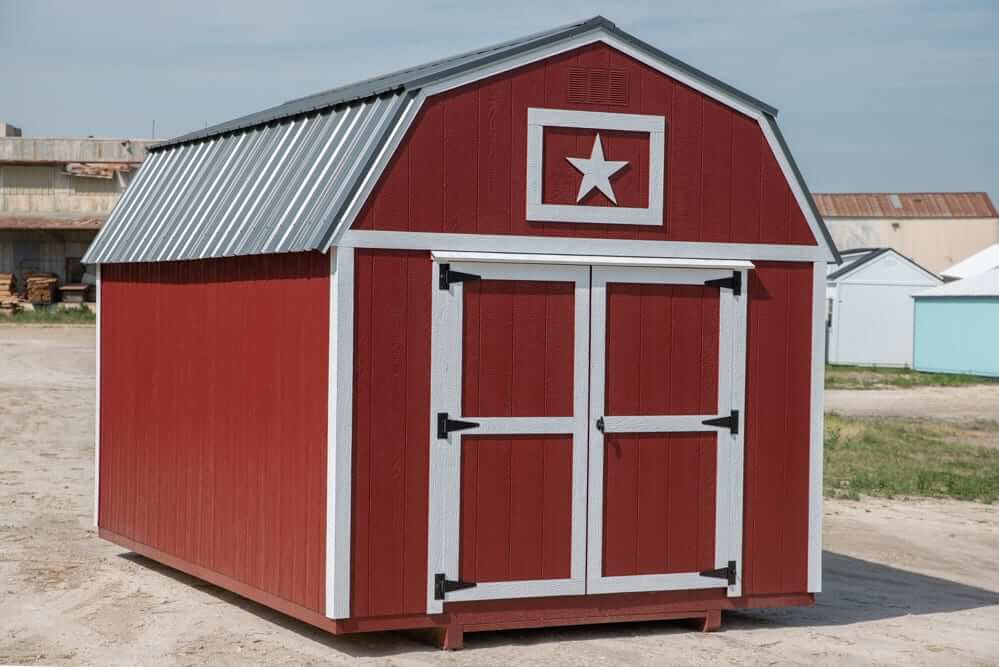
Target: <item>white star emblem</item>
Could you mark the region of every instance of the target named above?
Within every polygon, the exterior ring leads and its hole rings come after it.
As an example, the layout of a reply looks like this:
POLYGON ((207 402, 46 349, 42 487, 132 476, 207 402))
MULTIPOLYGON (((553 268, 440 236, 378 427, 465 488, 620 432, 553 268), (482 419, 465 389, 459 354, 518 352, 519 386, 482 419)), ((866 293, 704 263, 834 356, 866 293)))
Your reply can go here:
POLYGON ((617 201, 610 182, 610 177, 627 165, 629 161, 609 161, 605 160, 601 139, 597 133, 589 159, 584 158, 566 157, 572 166, 583 174, 576 202, 580 202, 589 192, 595 188, 601 192, 616 205, 617 201))

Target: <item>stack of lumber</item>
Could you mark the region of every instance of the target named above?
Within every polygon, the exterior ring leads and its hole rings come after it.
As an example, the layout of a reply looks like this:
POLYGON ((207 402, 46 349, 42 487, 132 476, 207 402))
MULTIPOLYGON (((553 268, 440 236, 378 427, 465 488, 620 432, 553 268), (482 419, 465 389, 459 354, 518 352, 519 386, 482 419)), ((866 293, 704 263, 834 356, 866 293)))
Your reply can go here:
POLYGON ((15 291, 15 276, 11 273, 0 273, 0 315, 11 315, 15 313, 20 309, 19 300, 15 291))
POLYGON ((26 300, 34 304, 48 304, 53 302, 58 279, 54 274, 44 273, 25 273, 25 292, 26 300))

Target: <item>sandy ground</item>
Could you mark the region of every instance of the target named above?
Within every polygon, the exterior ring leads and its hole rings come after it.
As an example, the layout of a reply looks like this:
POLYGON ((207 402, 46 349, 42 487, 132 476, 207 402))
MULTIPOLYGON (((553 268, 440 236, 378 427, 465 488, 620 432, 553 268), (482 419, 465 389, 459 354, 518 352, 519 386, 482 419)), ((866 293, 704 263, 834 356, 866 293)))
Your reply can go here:
POLYGON ((980 419, 999 420, 999 384, 950 387, 926 387, 906 389, 852 390, 826 390, 826 410, 852 416, 875 416, 928 417, 958 421, 980 419))
POLYGON ((0 663, 89 664, 336 664, 361 661, 383 664, 620 664, 624 663, 821 664, 999 664, 999 507, 940 501, 839 501, 826 503, 825 591, 814 608, 732 613, 725 616, 721 633, 703 635, 681 621, 467 635, 465 651, 446 654, 403 635, 389 632, 337 638, 97 539, 92 525, 93 329, 16 327, 0 325, 0 663))

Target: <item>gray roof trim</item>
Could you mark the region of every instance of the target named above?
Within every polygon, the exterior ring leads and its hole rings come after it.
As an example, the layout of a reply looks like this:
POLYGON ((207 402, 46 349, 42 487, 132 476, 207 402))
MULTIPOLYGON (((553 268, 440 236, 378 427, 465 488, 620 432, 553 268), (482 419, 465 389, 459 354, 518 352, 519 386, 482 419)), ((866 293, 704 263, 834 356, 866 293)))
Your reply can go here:
POLYGON ((814 200, 801 172, 773 115, 766 114, 765 119, 777 140, 806 199, 809 208, 820 229, 826 244, 832 255, 836 264, 842 263, 842 258, 824 220, 820 214, 814 200))
POLYGON ((830 281, 842 278, 878 258, 886 254, 891 253, 902 259, 929 276, 940 281, 940 276, 927 269, 909 257, 889 247, 883 248, 861 248, 845 251, 841 254, 849 255, 863 253, 867 253, 851 261, 847 257, 848 263, 827 276, 827 281, 830 281))
POLYGON ((432 62, 292 100, 283 104, 161 142, 150 149, 154 151, 283 120, 379 95, 415 90, 461 73, 598 29, 602 29, 639 50, 670 64, 740 100, 770 116, 777 116, 777 109, 742 91, 706 73, 683 62, 618 28, 614 23, 602 16, 595 17, 432 62))

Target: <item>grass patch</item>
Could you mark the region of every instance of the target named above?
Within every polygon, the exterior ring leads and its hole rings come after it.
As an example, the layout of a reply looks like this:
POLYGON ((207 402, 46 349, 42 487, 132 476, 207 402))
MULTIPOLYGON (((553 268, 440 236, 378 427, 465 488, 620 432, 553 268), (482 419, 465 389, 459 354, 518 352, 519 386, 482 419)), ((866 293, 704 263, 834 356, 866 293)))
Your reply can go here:
POLYGON ((96 314, 86 308, 76 308, 72 309, 60 308, 37 308, 30 311, 21 311, 14 315, 6 317, 0 317, 0 323, 29 324, 96 324, 96 314))
POLYGON ((857 499, 862 495, 889 497, 900 496, 944 497, 989 503, 999 501, 999 450, 968 443, 975 432, 994 433, 999 427, 995 421, 979 420, 961 425, 927 420, 898 418, 854 418, 830 414, 826 416, 824 489, 827 496, 857 499))
POLYGON ((924 386, 963 386, 996 383, 996 379, 973 375, 959 374, 919 372, 908 368, 894 368, 826 365, 825 385, 826 389, 871 389, 906 388, 924 386))

